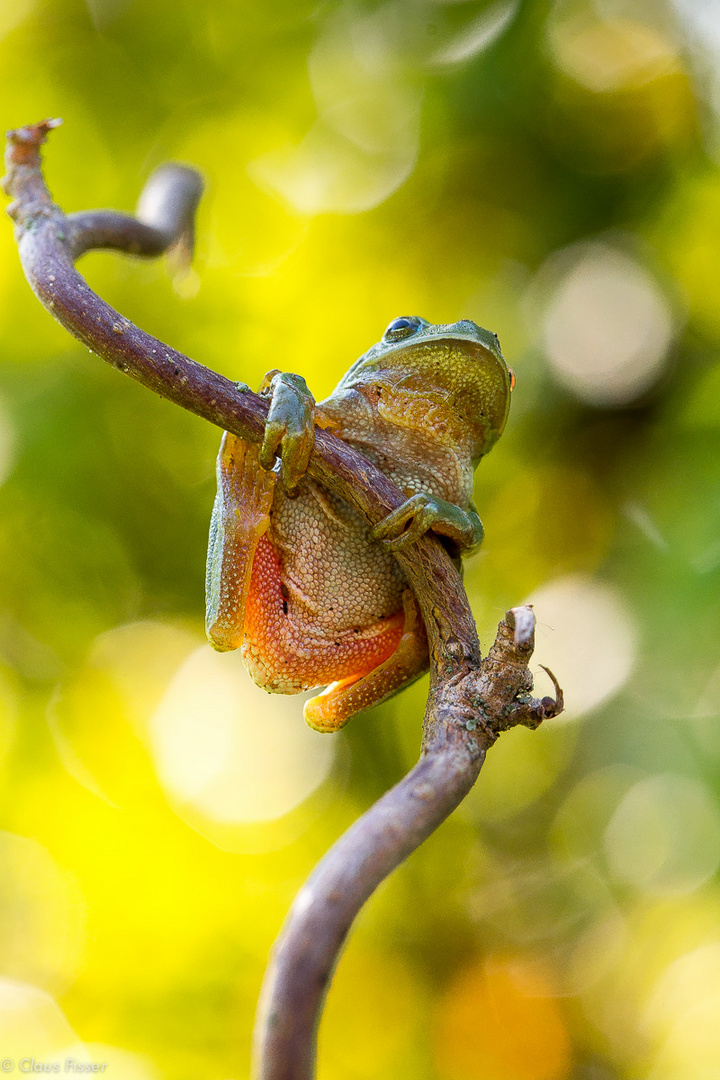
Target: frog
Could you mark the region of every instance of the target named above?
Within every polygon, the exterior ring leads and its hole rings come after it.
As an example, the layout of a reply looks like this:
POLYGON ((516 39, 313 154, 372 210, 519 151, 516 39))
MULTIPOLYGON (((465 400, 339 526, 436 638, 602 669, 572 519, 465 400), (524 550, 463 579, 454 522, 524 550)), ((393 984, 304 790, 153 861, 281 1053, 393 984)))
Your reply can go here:
POLYGON ((292 694, 321 689, 303 705, 305 723, 320 733, 336 732, 353 716, 392 697, 429 670, 428 641, 419 607, 395 556, 430 531, 441 540, 457 565, 480 546, 485 531, 472 498, 475 467, 500 438, 507 420, 514 377, 503 357, 497 335, 469 320, 437 325, 417 316, 393 318, 381 338, 350 367, 328 398, 316 403, 302 376, 273 370, 265 376, 259 392, 270 401, 263 442, 260 446, 225 431, 217 459, 217 493, 212 513, 207 565, 206 631, 211 645, 220 652, 238 649, 253 682, 271 693, 292 694), (307 473, 316 427, 328 429, 366 457, 401 489, 406 501, 376 525, 307 473))

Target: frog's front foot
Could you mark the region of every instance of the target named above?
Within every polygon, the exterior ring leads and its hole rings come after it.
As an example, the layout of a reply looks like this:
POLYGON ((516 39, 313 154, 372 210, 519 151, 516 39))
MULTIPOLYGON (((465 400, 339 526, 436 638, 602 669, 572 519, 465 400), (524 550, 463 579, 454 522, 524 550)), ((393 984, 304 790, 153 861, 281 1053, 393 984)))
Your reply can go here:
POLYGON ((474 509, 466 511, 451 503, 424 493, 418 493, 410 498, 371 530, 370 539, 383 541, 385 547, 392 551, 403 551, 431 529, 451 539, 463 553, 468 554, 480 547, 484 534, 483 524, 474 509))
POLYGON ((271 399, 259 458, 261 466, 268 470, 273 468, 277 453, 281 456, 283 486, 288 494, 292 495, 307 469, 314 443, 315 402, 302 376, 273 370, 266 375, 260 390, 261 395, 271 399))

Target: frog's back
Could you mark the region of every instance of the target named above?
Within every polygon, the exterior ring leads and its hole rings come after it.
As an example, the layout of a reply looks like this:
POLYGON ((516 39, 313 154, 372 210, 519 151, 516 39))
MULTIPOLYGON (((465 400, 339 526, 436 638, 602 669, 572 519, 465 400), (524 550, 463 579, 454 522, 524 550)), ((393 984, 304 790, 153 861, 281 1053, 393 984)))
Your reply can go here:
POLYGON ((267 533, 260 539, 255 555, 245 617, 242 656, 256 682, 274 692, 293 693, 348 678, 377 667, 396 649, 403 628, 402 595, 405 583, 395 558, 379 544, 368 541, 369 525, 356 511, 308 477, 302 479, 296 498, 288 498, 280 484, 276 485, 267 533))

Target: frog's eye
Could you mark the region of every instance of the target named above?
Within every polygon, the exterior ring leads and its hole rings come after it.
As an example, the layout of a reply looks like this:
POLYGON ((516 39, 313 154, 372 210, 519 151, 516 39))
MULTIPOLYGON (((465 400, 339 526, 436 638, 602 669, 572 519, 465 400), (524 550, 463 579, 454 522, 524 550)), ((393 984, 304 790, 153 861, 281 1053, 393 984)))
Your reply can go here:
POLYGON ((387 327, 383 336, 384 341, 394 342, 410 336, 418 330, 422 324, 422 320, 416 317, 400 317, 393 320, 387 327))

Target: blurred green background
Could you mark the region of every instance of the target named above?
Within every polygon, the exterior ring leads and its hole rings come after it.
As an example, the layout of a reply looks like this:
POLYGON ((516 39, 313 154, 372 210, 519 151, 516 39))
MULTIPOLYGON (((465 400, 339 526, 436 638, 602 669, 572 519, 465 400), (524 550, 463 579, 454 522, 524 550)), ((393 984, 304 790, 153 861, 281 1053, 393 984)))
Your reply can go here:
MULTIPOLYGON (((382 0, 376 3, 237 0, 0 0, 0 90, 4 128, 62 115, 46 151, 48 183, 65 210, 131 206, 151 168, 167 158, 194 163, 207 177, 194 270, 175 281, 165 264, 93 253, 81 265, 93 287, 140 326, 228 376, 255 384, 269 367, 301 372, 320 399, 395 316, 417 314, 440 323, 468 317, 497 332, 518 380, 507 434, 478 472, 476 496, 487 538, 465 576, 485 645, 506 608, 532 598, 539 621, 536 660, 553 668, 566 690, 568 713, 539 731, 503 735, 466 804, 380 891, 360 920, 339 967, 319 1039, 322 1080, 709 1080, 720 1075, 720 307, 720 6, 695 0, 382 0)), ((109 1080, 237 1080, 246 1077, 253 1009, 268 951, 297 888, 331 841, 417 758, 424 682, 330 738, 305 729, 298 699, 265 696, 250 685, 237 657, 211 653, 202 632, 204 557, 219 433, 103 366, 43 313, 21 276, 9 221, 0 234, 0 1059, 106 1061, 109 1080)))

